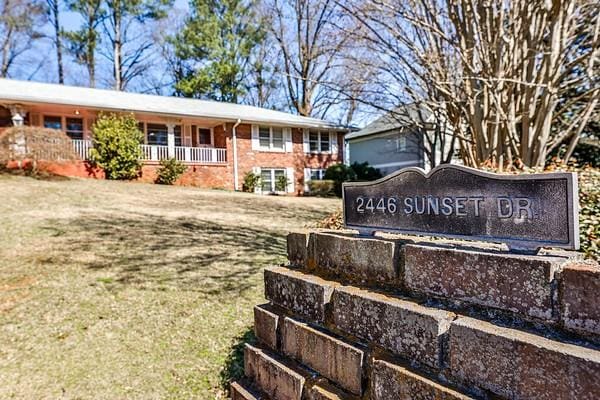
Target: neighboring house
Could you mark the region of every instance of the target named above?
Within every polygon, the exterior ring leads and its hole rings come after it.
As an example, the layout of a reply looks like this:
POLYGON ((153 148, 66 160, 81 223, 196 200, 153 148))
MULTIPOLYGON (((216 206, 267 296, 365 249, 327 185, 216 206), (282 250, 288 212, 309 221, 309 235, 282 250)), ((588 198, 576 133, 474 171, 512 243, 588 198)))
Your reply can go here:
MULTIPOLYGON (((38 126, 63 130, 71 137, 74 147, 84 161, 92 144, 92 127, 100 112, 133 113, 144 135, 142 146, 144 163, 141 180, 154 181, 159 160, 173 157, 187 164, 188 168, 181 183, 203 187, 241 190, 244 176, 251 171, 262 176, 260 192, 274 192, 277 178, 284 175, 288 180, 287 193, 302 194, 308 180, 320 178, 324 170, 332 164, 343 162, 343 146, 346 129, 325 121, 256 107, 211 101, 151 95, 23 81, 0 79, 0 129, 22 120, 25 125, 38 126)), ((62 169, 65 174, 86 177, 92 172, 82 160, 76 167, 67 168, 56 165, 55 172, 62 169)))
POLYGON ((405 105, 395 111, 393 116, 389 114, 384 115, 361 130, 349 134, 345 137, 348 148, 348 160, 350 164, 356 162, 360 163, 367 162, 372 166, 380 170, 383 175, 387 175, 397 170, 408 167, 428 168, 424 151, 424 134, 425 130, 418 127, 415 121, 422 121, 424 125, 428 124, 432 118, 431 112, 423 108, 418 108, 414 105, 405 105))

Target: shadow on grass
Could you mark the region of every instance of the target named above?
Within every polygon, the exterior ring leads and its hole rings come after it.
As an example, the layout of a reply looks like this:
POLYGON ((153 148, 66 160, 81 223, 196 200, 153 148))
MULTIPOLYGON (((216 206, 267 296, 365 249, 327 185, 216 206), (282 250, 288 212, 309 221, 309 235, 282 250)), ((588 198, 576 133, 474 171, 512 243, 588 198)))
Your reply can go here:
POLYGON ((225 362, 224 367, 220 374, 220 384, 222 389, 229 394, 230 384, 232 381, 239 380, 244 377, 244 349, 246 343, 255 344, 256 340, 253 329, 249 328, 235 339, 235 343, 231 348, 225 362))
POLYGON ((161 290, 171 288, 195 291, 208 295, 219 294, 239 294, 260 284, 259 273, 265 266, 283 261, 286 252, 285 239, 282 233, 248 227, 226 225, 213 221, 189 218, 166 218, 154 215, 139 214, 117 217, 107 213, 103 215, 92 215, 64 220, 52 220, 43 227, 51 238, 53 251, 38 258, 43 264, 77 264, 94 271, 103 271, 118 285, 135 285, 144 289, 161 290))

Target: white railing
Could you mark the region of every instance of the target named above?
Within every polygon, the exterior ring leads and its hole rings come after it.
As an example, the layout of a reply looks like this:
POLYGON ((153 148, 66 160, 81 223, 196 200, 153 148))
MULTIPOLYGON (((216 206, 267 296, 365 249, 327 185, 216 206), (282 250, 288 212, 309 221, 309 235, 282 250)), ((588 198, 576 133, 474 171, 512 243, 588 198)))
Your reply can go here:
POLYGON ((158 161, 169 158, 168 146, 160 145, 140 145, 142 152, 142 159, 150 161, 158 161))
POLYGON ((226 163, 226 149, 222 148, 193 147, 176 147, 176 156, 178 160, 183 161, 189 162, 208 163, 226 163), (179 154, 177 153, 179 148, 179 154))
POLYGON ((72 142, 73 147, 75 151, 82 160, 88 160, 89 158, 89 151, 92 147, 92 141, 90 140, 79 140, 73 139, 72 142))
MULTIPOLYGON (((174 146, 174 155, 177 160, 192 163, 226 163, 226 149, 222 148, 192 147, 182 146, 174 146)), ((141 145, 144 160, 153 161, 158 161, 169 158, 168 146, 148 145, 141 145)))

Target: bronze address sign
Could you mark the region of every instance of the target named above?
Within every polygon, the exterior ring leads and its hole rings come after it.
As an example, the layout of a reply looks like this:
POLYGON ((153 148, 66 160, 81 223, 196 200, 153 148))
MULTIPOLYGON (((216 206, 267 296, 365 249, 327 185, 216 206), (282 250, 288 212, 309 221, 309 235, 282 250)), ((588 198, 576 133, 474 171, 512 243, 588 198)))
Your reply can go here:
POLYGON ((454 165, 444 165, 433 169, 428 175, 418 168, 407 168, 373 182, 345 183, 343 187, 344 220, 346 227, 366 233, 384 231, 470 239, 506 243, 511 249, 534 250, 546 246, 579 249, 578 226, 577 178, 576 173, 559 173, 520 175, 500 175, 454 165))

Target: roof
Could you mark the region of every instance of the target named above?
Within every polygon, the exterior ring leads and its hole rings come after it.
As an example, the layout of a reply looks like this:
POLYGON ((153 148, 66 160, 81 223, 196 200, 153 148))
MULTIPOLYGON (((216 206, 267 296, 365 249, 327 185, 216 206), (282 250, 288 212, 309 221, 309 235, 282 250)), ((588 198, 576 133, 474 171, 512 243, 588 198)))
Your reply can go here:
POLYGON ((347 130, 343 127, 320 119, 300 116, 278 111, 245 105, 178 97, 152 95, 101 89, 6 79, 0 79, 0 102, 5 101, 17 103, 39 103, 86 107, 104 110, 153 113, 167 116, 211 118, 226 121, 237 121, 238 118, 247 123, 261 123, 278 124, 297 127, 308 127, 347 130))
POLYGON ((358 131, 349 134, 345 136, 346 140, 349 140, 372 135, 386 132, 401 128, 409 127, 415 125, 415 121, 428 120, 432 114, 430 110, 424 106, 419 106, 415 104, 409 104, 397 107, 395 110, 384 115, 362 129, 358 131))

